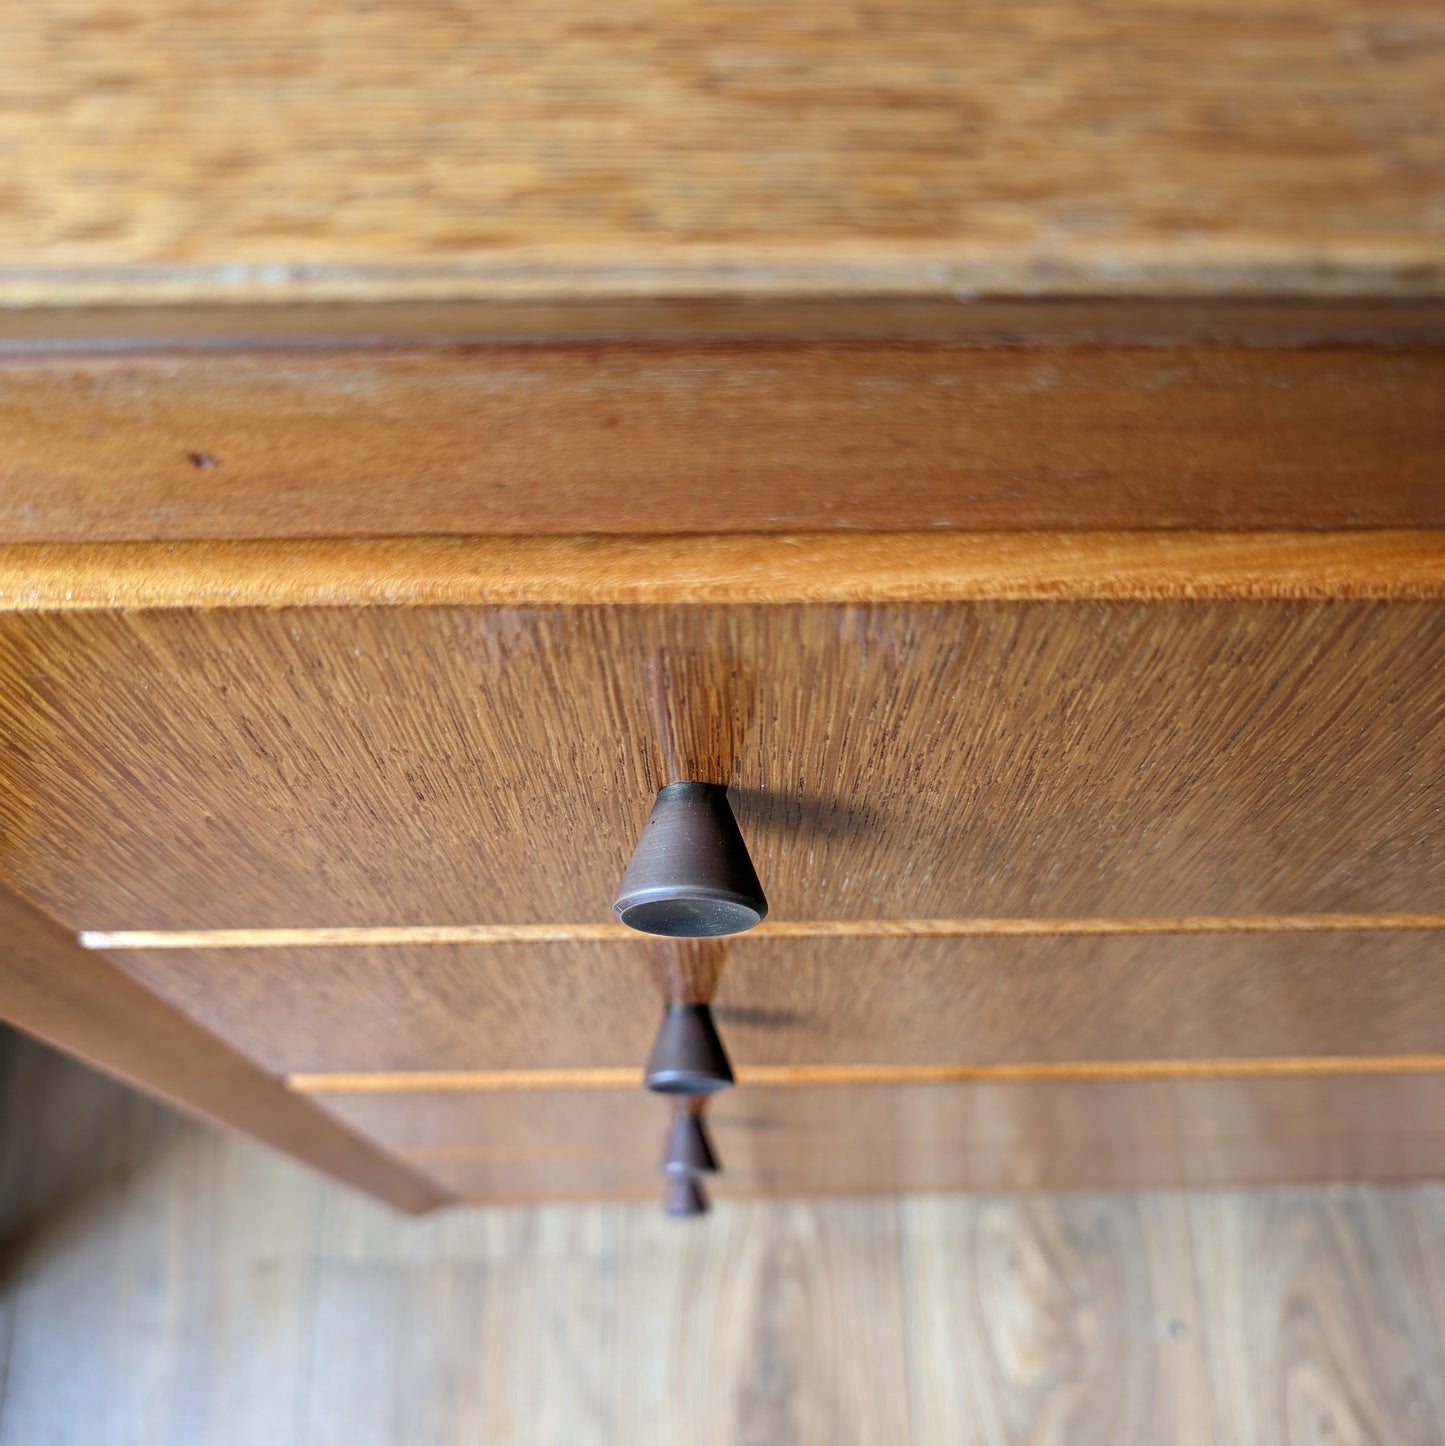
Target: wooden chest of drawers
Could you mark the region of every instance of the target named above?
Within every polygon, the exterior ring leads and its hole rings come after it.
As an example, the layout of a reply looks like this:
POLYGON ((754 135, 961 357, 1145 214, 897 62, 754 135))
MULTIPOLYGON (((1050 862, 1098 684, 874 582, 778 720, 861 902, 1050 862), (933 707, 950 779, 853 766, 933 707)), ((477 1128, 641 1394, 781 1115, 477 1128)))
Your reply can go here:
MULTIPOLYGON (((1443 561, 1430 532, 1317 534, 940 535, 448 544, 121 544, 11 548, 1 632, 10 777, 2 818, 11 887, 79 932, 37 970, 102 969, 164 1003, 167 1032, 147 1065, 228 1048, 318 1129, 337 1119, 424 1190, 492 1199, 648 1191, 665 1113, 637 1085, 663 1003, 711 1002, 741 1084, 710 1110, 730 1189, 789 1190, 1055 1185, 1434 1171, 1440 1006, 1443 561), (609 920, 610 899, 656 788, 675 776, 726 783, 773 907, 763 926, 730 940, 646 939, 609 920), (66 567, 92 592, 63 594, 66 567)), ((100 1023, 102 1056, 127 1029, 124 1009, 100 1023)))
POLYGON ((447 1200, 647 1194, 668 1112, 638 1087, 663 1006, 711 1004, 739 1084, 708 1107, 728 1191, 890 1190, 1440 1174, 1445 1080, 1445 252, 1439 172, 1443 54, 1405 3, 1285 5, 1263 22, 1241 11, 1075 5, 602 7, 570 0, 521 10, 307 12, 133 6, 18 19, 5 51, 0 319, 0 1016, 416 1210, 447 1200), (706 942, 641 938, 611 917, 613 894, 659 788, 680 781, 725 786, 772 908, 755 933, 706 942))

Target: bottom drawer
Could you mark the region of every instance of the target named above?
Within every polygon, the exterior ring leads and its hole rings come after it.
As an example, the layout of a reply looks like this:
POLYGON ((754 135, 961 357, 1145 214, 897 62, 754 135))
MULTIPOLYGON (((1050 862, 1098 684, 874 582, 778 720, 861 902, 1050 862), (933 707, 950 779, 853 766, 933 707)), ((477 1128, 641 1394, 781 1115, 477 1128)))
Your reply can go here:
MULTIPOLYGON (((1095 1189, 1427 1177, 1445 1175, 1445 1075, 1422 1074, 1239 1079, 751 1086, 716 1096, 706 1112, 724 1171, 715 1182, 716 1194, 789 1194, 972 1190, 1095 1189)), ((669 1106, 639 1089, 318 1094, 315 1101, 464 1200, 484 1201, 652 1197, 669 1106)))

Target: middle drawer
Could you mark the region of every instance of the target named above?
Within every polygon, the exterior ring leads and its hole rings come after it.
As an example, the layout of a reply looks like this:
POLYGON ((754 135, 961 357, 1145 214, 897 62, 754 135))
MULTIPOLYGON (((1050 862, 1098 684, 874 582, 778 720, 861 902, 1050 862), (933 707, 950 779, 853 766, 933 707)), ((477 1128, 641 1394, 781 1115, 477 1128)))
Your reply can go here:
POLYGON ((318 948, 118 951, 111 960, 185 1013, 276 1073, 642 1066, 664 1000, 710 1000, 735 1065, 848 1063, 892 1065, 1424 1053, 1445 1051, 1445 978, 1439 933, 1381 932, 987 938, 743 938, 701 945, 647 941, 318 948))

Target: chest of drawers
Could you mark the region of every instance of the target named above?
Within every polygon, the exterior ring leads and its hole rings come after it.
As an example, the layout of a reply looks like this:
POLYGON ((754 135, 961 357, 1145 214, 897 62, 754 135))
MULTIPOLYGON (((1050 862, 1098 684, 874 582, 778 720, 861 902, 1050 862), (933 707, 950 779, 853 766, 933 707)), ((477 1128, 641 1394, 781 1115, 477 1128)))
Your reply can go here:
POLYGON ((284 9, 122 4, 16 17, 0 60, 5 201, 0 214, 0 1017, 400 1203, 649 1194, 670 1110, 686 1136, 702 1106, 649 1099, 638 1086, 665 1007, 710 1007, 738 1084, 705 1105, 728 1190, 782 1192, 1438 1175, 1445 907, 1445 238, 1438 167, 1445 74, 1417 6, 1330 0, 1255 15, 1217 7, 682 5, 284 9), (725 788, 771 907, 758 929, 722 940, 660 940, 627 931, 611 903, 654 798, 672 782, 725 788))

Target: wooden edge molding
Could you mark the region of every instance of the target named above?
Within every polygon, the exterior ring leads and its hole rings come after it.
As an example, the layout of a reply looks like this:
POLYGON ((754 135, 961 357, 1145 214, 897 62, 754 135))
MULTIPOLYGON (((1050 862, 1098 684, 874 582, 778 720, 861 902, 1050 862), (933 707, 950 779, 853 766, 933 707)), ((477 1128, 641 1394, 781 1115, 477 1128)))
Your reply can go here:
POLYGON ((409 1212, 420 1213, 448 1202, 450 1198, 403 1163, 367 1142, 98 957, 80 948, 72 935, 9 890, 0 885, 0 931, 6 942, 0 961, 0 1019, 186 1111, 240 1131, 409 1212))
POLYGON ((1096 532, 992 533, 940 532, 622 537, 418 538, 399 539, 19 544, 0 547, 0 608, 2 612, 310 607, 747 603, 822 604, 974 601, 1294 599, 1445 599, 1445 531, 1382 530, 1341 532, 1096 532))
POLYGON ((790 341, 938 341, 958 345, 1003 346, 1071 343, 1088 345, 1445 346, 1445 298, 1315 298, 1051 296, 984 298, 840 295, 824 297, 662 297, 520 301, 360 302, 0 307, 0 353, 466 345, 530 342, 773 340, 790 341))
POLYGON ((1392 236, 1355 239, 1312 237, 1307 252, 1288 240, 1252 240, 1235 254, 1222 254, 1216 238, 1177 238, 1166 244, 1115 237, 1092 245, 1075 238, 1061 267, 1057 246, 1050 243, 925 241, 888 255, 873 236, 860 256, 857 241, 810 246, 807 254, 762 254, 747 242, 708 246, 706 256, 666 255, 655 250, 603 247, 597 240, 524 250, 524 256, 474 257, 458 262, 337 260, 323 265, 225 261, 134 261, 112 264, 0 264, 0 307, 227 305, 240 295, 249 303, 436 303, 637 300, 660 296, 691 298, 973 297, 1095 296, 1236 298, 1433 299, 1445 291, 1445 270, 1434 237, 1392 236))
MULTIPOLYGON (((1276 1078, 1286 1077, 1410 1075, 1445 1073, 1445 1055, 1283 1057, 998 1063, 988 1064, 882 1065, 850 1064, 734 1067, 739 1086, 885 1085, 910 1083, 1055 1082, 1276 1078)), ((333 1073, 296 1073, 287 1077, 288 1088, 307 1095, 341 1094, 472 1093, 641 1088, 641 1069, 628 1067, 333 1073)))
MULTIPOLYGON (((911 938, 1288 933, 1319 933, 1445 930, 1445 913, 1383 913, 1375 914, 1145 917, 896 919, 847 921, 767 921, 745 934, 730 937, 729 946, 754 940, 793 938, 911 938)), ((94 950, 195 950, 328 947, 364 947, 471 944, 482 945, 617 941, 645 942, 645 937, 619 923, 524 924, 190 930, 186 931, 83 931, 78 938, 83 947, 94 950)))

